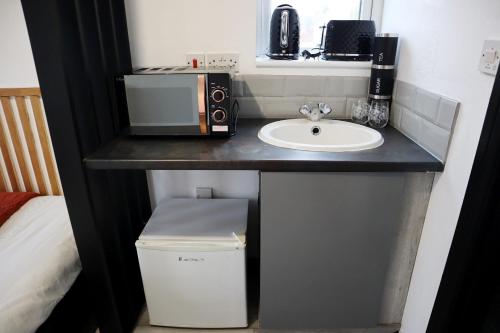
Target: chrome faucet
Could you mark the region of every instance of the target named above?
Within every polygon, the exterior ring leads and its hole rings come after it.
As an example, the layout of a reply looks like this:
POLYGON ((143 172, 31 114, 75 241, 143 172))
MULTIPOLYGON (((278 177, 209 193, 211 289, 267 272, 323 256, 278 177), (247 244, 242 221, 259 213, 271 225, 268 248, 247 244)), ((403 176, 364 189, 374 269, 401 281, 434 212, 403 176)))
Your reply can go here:
POLYGON ((327 104, 323 103, 316 103, 311 107, 311 106, 306 104, 300 107, 299 112, 300 113, 305 116, 310 120, 315 122, 320 120, 327 115, 332 112, 332 108, 327 104))

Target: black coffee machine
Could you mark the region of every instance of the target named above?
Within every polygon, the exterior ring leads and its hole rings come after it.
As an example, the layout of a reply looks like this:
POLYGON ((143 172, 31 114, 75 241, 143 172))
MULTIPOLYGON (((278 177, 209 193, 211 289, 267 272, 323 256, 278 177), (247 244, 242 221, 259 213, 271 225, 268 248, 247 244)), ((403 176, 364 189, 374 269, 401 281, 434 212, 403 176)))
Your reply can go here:
POLYGON ((270 27, 270 44, 268 56, 272 59, 283 60, 297 60, 299 57, 299 49, 300 27, 298 12, 291 6, 287 4, 282 4, 275 9, 272 15, 270 27))

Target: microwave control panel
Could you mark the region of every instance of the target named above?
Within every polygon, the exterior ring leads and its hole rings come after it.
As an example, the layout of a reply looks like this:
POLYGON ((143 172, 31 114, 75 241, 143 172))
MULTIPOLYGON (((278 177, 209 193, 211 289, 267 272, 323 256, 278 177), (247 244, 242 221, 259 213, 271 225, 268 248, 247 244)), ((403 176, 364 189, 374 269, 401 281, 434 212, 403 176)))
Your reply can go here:
POLYGON ((208 113, 208 122, 211 134, 212 135, 218 135, 225 136, 234 134, 234 121, 231 108, 231 103, 232 99, 231 92, 231 76, 227 73, 208 73, 208 106, 209 104, 208 113))

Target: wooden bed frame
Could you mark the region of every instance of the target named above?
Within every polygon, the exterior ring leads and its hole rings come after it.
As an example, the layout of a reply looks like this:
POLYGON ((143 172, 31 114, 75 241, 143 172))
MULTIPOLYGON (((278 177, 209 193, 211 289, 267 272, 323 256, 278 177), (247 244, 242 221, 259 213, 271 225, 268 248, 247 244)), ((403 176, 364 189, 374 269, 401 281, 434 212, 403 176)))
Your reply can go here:
MULTIPOLYGON (((0 192, 36 192, 42 195, 62 195, 62 190, 58 172, 39 88, 0 88, 0 192)), ((50 332, 95 332, 97 327, 96 320, 93 314, 86 281, 82 272, 65 296, 56 306, 49 317, 38 329, 37 333, 50 332)))
POLYGON ((62 195, 62 190, 46 120, 39 88, 9 88, 0 90, 0 191, 20 191, 37 192, 43 195, 62 195))

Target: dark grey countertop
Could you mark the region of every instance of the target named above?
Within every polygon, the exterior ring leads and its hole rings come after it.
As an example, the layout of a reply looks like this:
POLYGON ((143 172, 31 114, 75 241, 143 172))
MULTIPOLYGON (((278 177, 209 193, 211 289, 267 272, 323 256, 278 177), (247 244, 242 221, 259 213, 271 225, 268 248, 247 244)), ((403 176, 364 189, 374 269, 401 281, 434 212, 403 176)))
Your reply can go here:
POLYGON ((218 170, 244 170, 314 172, 436 172, 444 170, 444 164, 392 127, 388 127, 380 131, 384 138, 384 144, 376 149, 354 152, 312 152, 281 148, 262 142, 257 136, 259 129, 266 124, 278 119, 239 119, 237 135, 230 138, 190 137, 144 137, 122 136, 115 139, 84 159, 85 165, 91 169, 111 169, 218 170))

